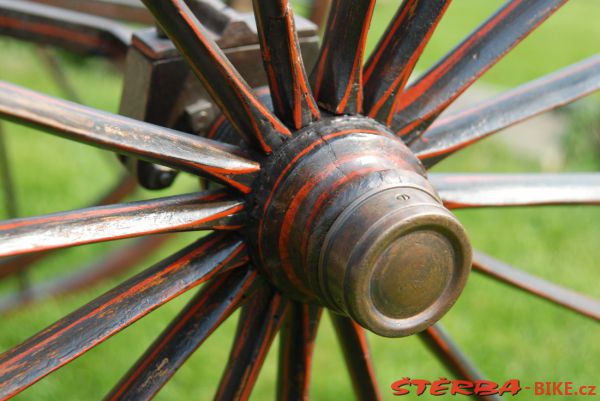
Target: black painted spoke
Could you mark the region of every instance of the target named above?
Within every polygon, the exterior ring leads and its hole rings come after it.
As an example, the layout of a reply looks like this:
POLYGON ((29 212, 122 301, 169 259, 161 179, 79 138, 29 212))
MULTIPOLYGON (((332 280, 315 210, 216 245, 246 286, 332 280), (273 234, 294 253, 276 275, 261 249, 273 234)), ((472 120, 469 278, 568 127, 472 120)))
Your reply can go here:
POLYGON ((243 201, 229 198, 224 191, 180 195, 152 200, 97 207, 28 218, 8 220, 0 223, 0 257, 9 256, 52 249, 152 234, 182 231, 219 229, 238 229, 244 220, 240 213, 244 206, 243 201))
POLYGON ((8 83, 0 81, 0 116, 4 117, 19 123, 32 125, 47 130, 52 133, 122 154, 126 154, 194 173, 207 175, 245 192, 249 192, 249 185, 260 167, 257 163, 235 154, 239 149, 203 138, 106 112, 92 109, 84 106, 55 98, 8 83))
POLYGON ((168 258, 128 280, 45 329, 21 344, 0 355, 0 399, 6 399, 22 391, 45 376, 76 358, 176 296, 211 278, 216 274, 245 264, 249 261, 244 246, 239 240, 227 239, 221 233, 201 239, 168 258))
POLYGON ((600 173, 533 174, 430 174, 430 180, 440 195, 446 207, 451 209, 485 207, 544 205, 567 205, 571 204, 594 205, 600 205, 600 173))
MULTIPOLYGON (((473 382, 480 380, 484 380, 485 378, 478 368, 474 364, 460 349, 441 325, 437 323, 420 333, 419 336, 438 359, 456 378, 473 382)), ((495 395, 476 397, 484 401, 501 401, 502 397, 495 395)))
POLYGON ((483 103, 435 121, 422 137, 415 140, 410 147, 427 167, 431 167, 453 153, 481 140, 494 133, 542 113, 567 104, 596 91, 600 90, 600 54, 526 84, 483 103))
POLYGON ((66 99, 73 102, 82 104, 81 99, 71 82, 68 78, 61 64, 54 51, 45 45, 43 45, 38 47, 38 53, 46 66, 54 81, 64 95, 66 99))
POLYGON ((278 372, 277 395, 277 400, 298 401, 305 401, 309 399, 309 388, 312 359, 317 331, 323 308, 293 301, 290 304, 286 319, 280 333, 279 368, 278 372))
POLYGON ((0 0, 0 34, 27 40, 33 42, 61 47, 67 50, 86 55, 101 55, 113 58, 124 58, 131 41, 132 29, 113 20, 23 0, 0 0))
POLYGON ((146 9, 140 1, 136 0, 87 0, 83 1, 79 0, 33 0, 34 2, 67 9, 94 15, 131 22, 150 24, 154 22, 152 15, 146 9))
POLYGON ((397 102, 413 70, 425 47, 451 0, 405 0, 400 7, 364 68, 364 78, 365 82, 364 95, 364 108, 369 116, 387 125, 391 124, 397 102))
POLYGON ((474 252, 473 261, 473 269, 494 279, 505 283, 537 297, 541 298, 559 305, 593 319, 600 321, 600 301, 594 299, 574 291, 529 274, 521 270, 493 258, 480 252, 474 252))
POLYGON ((325 30, 321 52, 311 76, 314 93, 319 105, 330 112, 336 114, 356 114, 362 112, 363 94, 362 64, 367 34, 376 0, 355 0, 351 1, 339 0, 333 0, 325 30))
POLYGON ((311 5, 309 19, 313 22, 319 27, 322 25, 329 10, 331 2, 331 0, 312 0, 311 5))
POLYGON ((143 0, 146 5, 189 63, 214 100, 231 123, 242 136, 248 139, 255 139, 266 153, 270 153, 273 147, 281 143, 283 139, 291 134, 281 121, 266 108, 255 95, 251 89, 211 38, 210 34, 201 24, 183 0, 143 0))
POLYGON ((484 73, 568 0, 509 0, 500 10, 480 26, 460 44, 421 77, 403 93, 398 103, 392 125, 393 129, 409 143, 422 134, 441 112, 484 73))
POLYGON ((247 303, 242 307, 237 330, 227 365, 224 372, 215 397, 215 401, 247 401, 250 395, 271 344, 280 326, 285 313, 287 302, 280 294, 265 286, 257 291, 247 303))
POLYGON ((219 326, 226 319, 243 303, 253 290, 256 284, 257 272, 251 269, 243 270, 239 269, 230 273, 221 275, 205 285, 199 293, 194 297, 161 335, 148 349, 105 399, 106 401, 129 400, 151 400, 193 353, 219 326))
MULTIPOLYGON (((29 269, 35 263, 54 253, 56 250, 44 251, 20 255, 6 258, 0 258, 0 278, 2 278, 16 274, 29 269)), ((95 205, 106 205, 115 203, 120 201, 133 192, 137 187, 137 180, 128 174, 124 174, 116 185, 104 194, 96 201, 95 205)))
POLYGON ((320 118, 320 113, 312 94, 303 63, 294 22, 294 16, 288 0, 254 0, 254 11, 261 44, 262 56, 269 83, 271 96, 276 114, 287 126, 296 130, 320 118))
MULTIPOLYGON (((117 277, 134 268, 151 255, 169 239, 169 235, 152 235, 135 240, 134 242, 105 255, 99 260, 85 266, 76 266, 65 275, 35 284, 30 284, 26 291, 8 295, 0 299, 0 314, 6 314, 25 307, 40 303, 48 299, 60 297, 87 289, 109 278, 117 277)), ((18 260, 14 262, 18 269, 15 273, 28 273, 28 268, 33 262, 37 262, 44 257, 50 256, 51 252, 43 252, 32 254, 26 254, 22 256, 43 255, 38 259, 21 258, 21 264, 17 264, 18 260)), ((0 264, 0 272, 6 267, 0 264)), ((8 264, 9 269, 14 264, 8 264)))
POLYGON ((367 341, 365 330, 355 322, 348 318, 334 313, 330 313, 331 318, 335 328, 351 379, 357 401, 372 401, 381 400, 381 396, 377 382, 367 341))
MULTIPOLYGON (((426 174, 417 156, 428 169, 451 154, 502 129, 600 90, 600 54, 548 75, 464 111, 437 119, 459 96, 568 0, 506 0, 505 4, 428 71, 409 85, 409 77, 452 0, 403 0, 366 66, 362 62, 376 0, 332 0, 320 53, 308 79, 301 52, 290 0, 252 0, 257 31, 236 24, 228 0, 139 0, 30 0, 20 1, 0 0, 0 33, 41 44, 40 54, 62 92, 74 102, 80 99, 47 45, 87 55, 101 55, 121 60, 131 46, 132 28, 101 17, 117 11, 116 19, 148 22, 153 15, 159 36, 175 46, 223 115, 215 116, 206 138, 91 108, 0 81, 0 117, 146 163, 183 171, 223 184, 209 191, 118 204, 136 189, 136 177, 126 175, 92 207, 18 219, 8 156, 0 124, 0 178, 10 220, 0 221, 0 278, 23 273, 34 263, 62 248, 128 238, 138 238, 82 268, 29 287, 14 296, 0 298, 0 314, 50 298, 81 290, 134 267, 177 232, 216 230, 131 278, 0 355, 0 400, 11 398, 182 293, 206 283, 107 395, 105 401, 152 400, 208 337, 240 307, 241 311, 232 347, 214 397, 216 401, 248 401, 276 335, 281 333, 276 396, 279 400, 308 401, 315 342, 323 307, 288 299, 296 292, 309 299, 331 300, 341 312, 330 314, 357 401, 382 400, 364 328, 388 337, 416 333, 455 378, 479 382, 485 377, 437 321, 459 296, 471 265, 471 247, 462 226, 447 209, 557 205, 600 205, 600 173, 534 174, 426 174), (398 245, 382 256, 375 252, 408 227, 407 247, 445 261, 448 245, 454 250, 450 276, 407 282, 409 287, 422 287, 403 304, 394 298, 401 275, 386 265, 403 251, 398 245), (258 55, 258 41, 269 88, 251 88, 217 44, 215 38, 242 63, 258 55), (244 148, 209 139, 227 137, 237 132, 244 148), (251 266, 253 254, 262 266, 251 266), (295 130, 306 136, 292 138, 295 130)), ((532 275, 476 251, 471 266, 481 274, 600 322, 600 301, 532 275)), ((188 108, 189 98, 184 92, 176 108, 185 108, 195 126, 205 124, 188 108)), ((321 20, 329 1, 315 0, 313 19, 321 20)), ((167 56, 157 48, 152 57, 151 69, 167 56)), ((411 271, 421 269, 418 258, 404 258, 411 271)), ((499 395, 475 396, 483 400, 502 400, 499 395)))

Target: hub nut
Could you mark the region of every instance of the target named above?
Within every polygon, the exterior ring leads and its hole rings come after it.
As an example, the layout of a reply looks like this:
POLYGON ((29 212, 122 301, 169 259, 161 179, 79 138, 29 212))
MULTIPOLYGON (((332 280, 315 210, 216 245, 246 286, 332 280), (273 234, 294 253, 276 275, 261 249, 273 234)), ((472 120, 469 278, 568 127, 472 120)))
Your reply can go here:
POLYGON ((467 235, 455 217, 445 208, 427 177, 422 165, 400 139, 375 122, 362 118, 337 117, 312 124, 296 134, 262 164, 262 176, 255 184, 251 200, 256 224, 248 225, 246 237, 251 245, 256 264, 261 267, 275 286, 289 297, 302 302, 320 304, 352 318, 366 328, 378 334, 393 337, 409 335, 427 328, 446 313, 464 288, 470 270, 471 250, 467 235))
POLYGON ((438 320, 453 304, 464 287, 470 270, 471 258, 470 244, 463 228, 453 215, 441 205, 434 194, 423 188, 398 186, 366 194, 349 205, 339 216, 329 230, 322 249, 319 265, 321 292, 334 308, 349 315, 360 324, 381 335, 393 337, 409 335, 422 330, 438 320))

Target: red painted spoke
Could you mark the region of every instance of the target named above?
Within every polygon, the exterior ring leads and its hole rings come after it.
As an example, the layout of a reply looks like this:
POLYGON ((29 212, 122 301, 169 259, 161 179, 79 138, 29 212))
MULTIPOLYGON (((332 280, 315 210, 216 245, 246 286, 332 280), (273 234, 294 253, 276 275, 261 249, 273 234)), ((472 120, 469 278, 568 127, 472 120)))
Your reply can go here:
POLYGON ((42 45, 37 47, 37 53, 42 60, 56 85, 60 90, 66 99, 73 102, 82 104, 84 103, 78 93, 65 73, 60 60, 58 58, 55 51, 46 45, 42 45))
POLYGON ((453 153, 505 128, 542 113, 567 104, 596 91, 600 90, 600 54, 524 85, 476 106, 450 116, 441 118, 435 121, 422 137, 414 141, 411 145, 411 149, 423 162, 427 167, 431 167, 453 153))
POLYGON ((323 23, 326 15, 329 10, 331 0, 312 0, 310 12, 309 19, 318 26, 321 26, 323 23))
POLYGON ((209 283, 190 301, 186 307, 160 336, 105 399, 106 401, 129 400, 151 400, 193 353, 219 326, 226 319, 244 302, 256 284, 257 272, 249 269, 244 271, 235 271, 219 276, 209 283))
POLYGON ((0 258, 0 279, 20 274, 26 271, 35 263, 49 256, 54 252, 48 251, 46 252, 40 252, 28 254, 24 254, 12 257, 0 258))
POLYGON ((215 401, 246 401, 250 395, 270 346, 279 328, 286 309, 287 301, 279 294, 269 288, 265 287, 255 293, 242 309, 235 338, 228 362, 215 397, 215 401))
POLYGON ((333 0, 325 30, 325 34, 320 55, 311 76, 315 95, 320 106, 335 114, 356 114, 362 112, 363 83, 362 74, 362 66, 367 34, 376 0, 355 0, 351 1, 339 0, 333 0))
POLYGON ((0 400, 4 400, 15 395, 58 368, 66 364, 176 296, 211 278, 216 274, 247 263, 248 259, 243 243, 236 240, 224 240, 224 235, 219 234, 206 237, 130 279, 42 331, 16 347, 0 355, 0 400))
POLYGON ((600 301, 594 299, 529 274, 523 271, 493 258, 480 252, 474 252, 473 263, 473 269, 492 278, 505 283, 533 295, 549 301, 596 320, 600 320, 600 301))
POLYGON ((409 87, 401 96, 393 120, 393 129, 409 143, 422 134, 439 114, 484 73, 568 0, 510 0, 501 9, 478 28, 443 59, 409 87))
POLYGON ((430 174, 430 180, 440 195, 446 207, 451 209, 485 207, 580 204, 585 205, 600 205, 600 173, 534 174, 430 174))
POLYGON ((9 220, 0 223, 0 257, 72 246, 152 234, 183 231, 239 228, 243 218, 239 213, 243 208, 243 201, 224 198, 226 193, 215 191, 185 195, 181 195, 159 199, 83 209, 35 217, 9 220))
POLYGON ((291 135, 288 129, 260 101, 211 38, 210 34, 196 18, 183 0, 143 0, 146 5, 187 60, 214 100, 231 123, 244 138, 257 140, 262 149, 268 153, 286 137, 291 135))
POLYGON ((321 307, 295 302, 291 302, 280 336, 279 371, 277 393, 277 400, 298 401, 305 401, 309 399, 309 387, 312 359, 317 331, 322 311, 321 307))
POLYGON ((14 37, 34 42, 56 46, 75 52, 88 55, 99 55, 121 58, 125 56, 131 40, 132 30, 126 26, 112 20, 72 11, 26 1, 0 0, 0 34, 14 37))
POLYGON ((365 330, 351 319, 332 313, 330 313, 340 343, 349 372, 357 400, 362 401, 369 401, 382 400, 377 382, 367 341, 365 330))
MULTIPOLYGON (((479 380, 484 380, 485 378, 473 363, 461 350, 439 323, 437 323, 420 333, 419 336, 440 361, 456 378, 473 382, 479 380)), ((483 401, 498 400, 502 400, 501 396, 497 395, 476 397, 483 401)))
POLYGON ((380 40, 376 49, 364 68, 365 89, 364 100, 364 107, 370 117, 374 118, 390 126, 400 96, 414 68, 431 36, 449 4, 452 0, 405 0, 400 7, 394 18, 388 27, 386 32, 380 40))
POLYGON ((312 94, 303 63, 294 22, 294 16, 288 0, 254 0, 254 9, 261 46, 263 60, 268 79, 273 106, 278 117, 289 127, 297 130, 320 118, 320 113, 312 94))
POLYGON ((67 9, 89 14, 131 22, 150 24, 154 22, 152 15, 146 10, 142 3, 137 0, 88 0, 84 1, 78 0, 33 0, 34 2, 67 9))
MULTIPOLYGON (((138 239, 131 244, 103 256, 101 260, 80 268, 73 268, 74 273, 37 284, 32 284, 26 291, 13 294, 0 299, 0 314, 10 313, 20 308, 39 303, 47 299, 58 297, 84 290, 109 278, 116 277, 134 268, 164 244, 169 237, 165 235, 155 235, 138 239)), ((40 253, 46 257, 50 252, 40 253)), ((37 253, 24 256, 38 255, 37 253)), ((0 271, 4 266, 0 265, 0 271)))
MULTIPOLYGON (((53 254, 53 251, 40 252, 20 255, 18 256, 0 259, 0 279, 27 270, 33 264, 44 258, 53 254)), ((126 174, 118 181, 116 185, 98 199, 95 205, 103 205, 115 203, 120 201, 133 192, 137 187, 137 181, 131 176, 126 174)))
POLYGON ((5 117, 19 123, 29 124, 47 130, 52 133, 122 154, 126 154, 194 173, 206 175, 228 184, 244 192, 249 192, 249 186, 260 167, 257 163, 235 154, 239 149, 203 138, 121 116, 93 109, 49 96, 14 85, 0 81, 0 117, 5 117))

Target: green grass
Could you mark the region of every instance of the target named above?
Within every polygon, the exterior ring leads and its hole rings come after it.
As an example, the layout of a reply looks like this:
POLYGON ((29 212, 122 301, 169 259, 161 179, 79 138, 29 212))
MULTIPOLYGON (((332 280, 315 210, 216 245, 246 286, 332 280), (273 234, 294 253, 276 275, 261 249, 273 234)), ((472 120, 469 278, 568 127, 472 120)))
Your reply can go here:
MULTIPOLYGON (((539 380, 573 381, 577 385, 598 385, 600 349, 598 324, 478 275, 473 274, 462 297, 442 321, 455 339, 493 380, 521 379, 525 386, 539 380)), ((525 270, 598 298, 600 294, 597 277, 600 257, 600 209, 588 207, 549 208, 462 211, 458 215, 468 231, 475 247, 525 270)), ((87 204, 108 188, 120 167, 109 154, 12 124, 3 124, 7 134, 17 185, 21 215, 27 216, 79 207, 87 204)), ((125 372, 192 295, 187 294, 171 302, 24 392, 17 400, 99 400, 125 372)), ((483 81, 500 86, 509 86, 523 82, 598 52, 600 32, 600 3, 593 0, 574 0, 483 77, 483 81)), ((229 319, 188 362, 158 396, 158 400, 210 399, 224 367, 235 326, 235 319, 229 319)), ((450 375, 428 352, 416 337, 392 340, 370 336, 379 382, 387 399, 394 399, 389 390, 389 383, 406 376, 431 380, 450 375)), ((0 349, 8 349, 121 281, 124 277, 77 295, 51 301, 3 318, 0 349)), ((313 375, 312 395, 315 400, 352 399, 351 388, 330 323, 326 316, 319 332, 313 375)), ((418 67, 424 69, 447 51, 502 2, 496 0, 454 0, 418 67)), ((110 111, 117 111, 121 81, 117 72, 104 62, 97 60, 78 61, 68 57, 65 63, 86 104, 110 111)), ((541 171, 538 161, 517 156, 494 138, 460 153, 441 164, 436 171, 541 171)), ((61 96, 32 47, 20 42, 1 40, 0 79, 61 96)), ((31 274, 31 280, 42 280, 67 272, 75 266, 97 258, 120 244, 110 243, 70 249, 48 260, 31 274)), ((275 344, 262 371, 252 400, 272 399, 277 369, 275 344)), ((397 0, 380 0, 373 24, 371 38, 382 32, 397 7, 397 0)), ((565 170, 597 169, 599 160, 583 146, 576 146, 575 159, 566 161, 565 170)), ((140 191, 135 198, 147 198, 193 190, 195 183, 192 177, 181 175, 172 189, 156 192, 140 191)), ((137 269, 141 269, 196 238, 200 234, 188 233, 179 237, 137 269)), ((584 125, 573 122, 575 137, 588 135, 584 125)), ((3 283, 3 290, 12 289, 16 283, 3 283)), ((526 392, 519 399, 531 398, 526 392)))

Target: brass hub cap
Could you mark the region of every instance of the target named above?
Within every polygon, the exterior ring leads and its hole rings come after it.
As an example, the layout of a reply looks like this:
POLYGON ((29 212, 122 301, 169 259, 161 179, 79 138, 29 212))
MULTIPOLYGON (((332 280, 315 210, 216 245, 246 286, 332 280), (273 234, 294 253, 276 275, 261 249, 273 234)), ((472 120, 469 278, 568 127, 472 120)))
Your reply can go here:
POLYGON ((458 221, 441 203, 435 191, 426 178, 425 170, 406 146, 382 125, 364 117, 337 117, 322 120, 298 132, 262 163, 261 177, 256 182, 250 202, 253 206, 250 212, 255 221, 246 233, 253 250, 255 262, 264 270, 275 285, 291 298, 322 304, 339 313, 346 314, 371 331, 384 336, 403 336, 422 330, 435 322, 451 307, 464 287, 470 269, 471 249, 466 233, 458 221))

